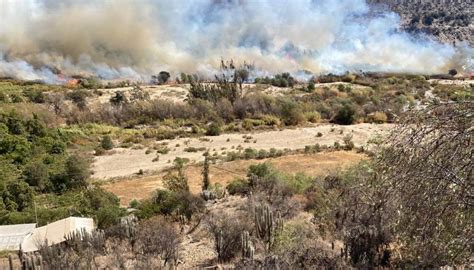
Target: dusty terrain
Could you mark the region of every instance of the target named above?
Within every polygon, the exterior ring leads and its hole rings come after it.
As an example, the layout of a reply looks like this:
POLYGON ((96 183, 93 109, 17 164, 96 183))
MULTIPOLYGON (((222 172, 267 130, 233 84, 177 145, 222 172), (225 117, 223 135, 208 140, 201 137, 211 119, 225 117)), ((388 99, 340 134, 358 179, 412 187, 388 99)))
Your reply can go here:
POLYGON ((317 143, 321 145, 331 146, 336 142, 343 143, 343 138, 348 134, 352 134, 352 140, 356 146, 365 146, 370 139, 378 134, 382 135, 394 126, 390 124, 377 125, 375 124, 359 124, 350 126, 324 125, 319 125, 312 127, 280 130, 276 130, 245 134, 224 134, 219 136, 196 138, 182 138, 157 142, 158 143, 166 143, 170 151, 166 154, 159 154, 159 161, 152 162, 156 155, 156 151, 151 153, 146 154, 146 149, 116 148, 113 154, 95 157, 93 168, 94 173, 93 177, 97 179, 108 179, 131 176, 139 172, 139 170, 148 171, 160 171, 170 167, 175 157, 188 158, 192 164, 204 160, 203 154, 206 148, 212 156, 216 153, 225 155, 226 152, 248 148, 269 150, 270 148, 295 150, 302 149, 308 145, 313 145, 317 143), (195 152, 188 152, 184 150, 189 147, 201 148, 202 150, 195 152), (319 132, 322 136, 318 137, 319 132))
MULTIPOLYGON (((335 152, 323 152, 312 155, 305 155, 301 154, 261 160, 243 160, 214 164, 210 168, 210 178, 212 184, 218 183, 224 186, 235 178, 245 178, 247 169, 250 165, 268 161, 277 169, 283 172, 291 174, 300 173, 304 173, 310 176, 317 176, 324 175, 330 172, 355 163, 365 158, 365 155, 353 152, 341 151, 335 152)), ((127 207, 133 199, 139 200, 149 197, 157 188, 163 188, 162 179, 165 173, 161 173, 156 175, 128 179, 118 180, 106 183, 102 187, 118 196, 122 205, 127 207)), ((191 192, 196 194, 200 192, 202 183, 201 166, 188 166, 186 172, 191 192)))
MULTIPOLYGON (((175 102, 184 102, 186 99, 189 92, 190 84, 170 84, 168 85, 142 85, 141 88, 150 95, 150 99, 160 99, 175 102)), ((290 87, 278 87, 270 85, 248 83, 243 85, 243 93, 244 95, 250 92, 258 92, 268 94, 275 96, 285 96, 296 90, 290 87)), ((133 88, 131 85, 130 87, 114 88, 98 89, 101 94, 98 98, 90 98, 89 103, 99 103, 104 104, 110 102, 110 98, 114 96, 117 91, 123 92, 129 99, 133 88)), ((356 89, 363 89, 369 87, 343 82, 336 82, 332 83, 316 83, 314 87, 337 87, 339 84, 348 85, 356 89)), ((308 93, 302 92, 297 95, 304 95, 308 93)))

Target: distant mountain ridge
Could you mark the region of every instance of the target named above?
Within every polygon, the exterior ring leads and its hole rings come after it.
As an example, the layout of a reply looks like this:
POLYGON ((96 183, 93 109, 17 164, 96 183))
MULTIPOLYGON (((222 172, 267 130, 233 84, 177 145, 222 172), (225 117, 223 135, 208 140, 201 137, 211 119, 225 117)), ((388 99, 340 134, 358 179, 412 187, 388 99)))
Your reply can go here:
POLYGON ((474 0, 379 0, 367 0, 370 4, 385 7, 399 14, 402 19, 402 27, 410 33, 422 33, 430 35, 443 42, 451 43, 455 44, 461 42, 466 42, 474 47, 474 25, 473 21, 474 9, 474 0))

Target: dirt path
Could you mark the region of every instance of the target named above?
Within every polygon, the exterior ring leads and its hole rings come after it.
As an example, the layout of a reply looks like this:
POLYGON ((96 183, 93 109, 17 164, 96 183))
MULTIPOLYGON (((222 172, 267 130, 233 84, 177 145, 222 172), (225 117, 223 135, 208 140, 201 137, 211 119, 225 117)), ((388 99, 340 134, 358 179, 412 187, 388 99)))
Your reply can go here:
POLYGON ((288 149, 292 150, 303 149, 305 146, 317 144, 330 146, 337 142, 342 143, 344 137, 348 134, 352 134, 352 140, 356 146, 366 145, 369 139, 373 137, 377 134, 383 134, 392 128, 393 126, 389 124, 382 125, 368 124, 360 124, 351 126, 321 125, 311 127, 243 134, 225 134, 213 137, 191 138, 183 138, 164 141, 170 150, 168 154, 159 154, 159 161, 153 162, 157 154, 155 152, 146 154, 146 149, 142 149, 116 148, 114 154, 96 157, 93 164, 94 178, 101 180, 117 178, 129 177, 135 174, 140 170, 149 171, 159 171, 168 168, 172 165, 172 161, 177 157, 188 158, 193 163, 199 162, 203 160, 203 150, 195 152, 188 152, 184 150, 189 147, 202 148, 209 149, 211 154, 224 154, 230 151, 236 151, 240 147, 244 149, 249 148, 268 150, 272 148, 279 149, 288 149), (323 135, 318 137, 318 132, 323 135), (247 139, 243 138, 247 134, 247 139))
MULTIPOLYGON (((250 165, 268 161, 277 169, 283 172, 292 174, 299 173, 304 173, 310 176, 318 176, 328 174, 328 173, 356 163, 365 158, 365 155, 344 151, 338 151, 334 152, 323 152, 312 155, 293 155, 276 158, 260 160, 241 160, 212 165, 210 168, 210 174, 211 184, 219 183, 224 186, 235 178, 244 178, 250 165)), ((163 188, 162 179, 165 173, 161 173, 156 175, 114 181, 104 184, 103 188, 113 193, 119 197, 122 205, 126 206, 134 199, 140 200, 149 197, 157 188, 163 188)), ((186 173, 191 192, 196 194, 201 191, 202 178, 201 173, 201 166, 190 166, 186 168, 186 173)))

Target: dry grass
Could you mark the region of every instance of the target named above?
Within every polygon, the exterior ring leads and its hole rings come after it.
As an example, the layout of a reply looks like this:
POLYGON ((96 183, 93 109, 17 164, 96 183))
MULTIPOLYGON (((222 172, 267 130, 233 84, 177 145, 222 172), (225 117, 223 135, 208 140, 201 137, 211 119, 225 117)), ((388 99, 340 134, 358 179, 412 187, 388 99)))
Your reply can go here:
POLYGON ((173 161, 176 157, 187 158, 193 163, 204 161, 203 155, 204 151, 192 152, 186 152, 185 149, 189 147, 208 149, 212 155, 232 151, 237 151, 238 147, 269 150, 273 148, 281 150, 286 149, 292 150, 303 149, 307 146, 317 144, 324 146, 331 146, 336 142, 343 143, 343 138, 348 134, 353 135, 352 140, 356 146, 366 146, 369 140, 378 134, 383 135, 394 127, 392 124, 383 124, 379 125, 371 124, 360 124, 348 126, 343 126, 323 124, 310 127, 250 133, 246 135, 253 137, 249 140, 245 140, 244 134, 225 134, 213 137, 193 138, 182 138, 166 141, 170 149, 169 153, 159 155, 159 160, 155 162, 152 160, 157 156, 155 152, 146 155, 146 149, 132 149, 118 148, 114 149, 114 154, 96 157, 93 166, 94 174, 94 178, 103 180, 117 178, 130 177, 135 174, 141 169, 145 171, 161 171, 171 166, 173 161), (316 136, 319 132, 323 135, 320 137, 316 136))
MULTIPOLYGON (((307 175, 314 176, 324 175, 330 172, 356 163, 365 158, 364 155, 353 152, 338 151, 336 152, 325 152, 312 155, 295 155, 263 160, 242 160, 224 163, 211 166, 210 172, 211 184, 219 183, 224 186, 235 178, 241 177, 245 177, 247 169, 250 165, 267 161, 271 162, 280 171, 293 174, 302 172, 307 175)), ((148 176, 117 181, 104 184, 103 188, 113 193, 119 197, 122 205, 126 206, 134 199, 138 200, 148 198, 156 189, 163 188, 162 178, 164 173, 157 174, 159 175, 148 176)), ((186 170, 190 188, 192 193, 199 193, 201 190, 201 183, 202 179, 200 166, 189 166, 186 170)))

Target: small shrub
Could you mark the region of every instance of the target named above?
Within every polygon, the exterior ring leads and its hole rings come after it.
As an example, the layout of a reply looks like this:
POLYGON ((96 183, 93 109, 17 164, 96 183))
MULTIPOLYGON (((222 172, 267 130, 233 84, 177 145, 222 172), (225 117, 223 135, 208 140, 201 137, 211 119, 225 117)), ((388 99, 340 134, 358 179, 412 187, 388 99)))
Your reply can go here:
POLYGON ((94 155, 97 156, 101 156, 105 154, 106 152, 106 150, 100 146, 96 147, 95 150, 94 155))
POLYGON ((129 203, 131 204, 129 204, 131 208, 137 208, 139 204, 139 202, 135 199, 134 199, 129 203))
POLYGON ((198 147, 200 148, 192 147, 188 147, 183 150, 186 152, 191 152, 193 153, 201 151, 205 151, 207 149, 204 147, 198 147))
POLYGON ((180 191, 176 192, 167 190, 157 190, 150 202, 142 203, 139 207, 140 211, 139 215, 142 217, 149 217, 156 213, 164 215, 174 215, 176 214, 183 215, 189 220, 196 213, 201 211, 204 207, 204 200, 200 196, 196 196, 186 191, 180 191))
POLYGON ((122 217, 124 213, 123 214, 123 209, 122 209, 118 207, 107 207, 103 208, 100 208, 97 213, 97 224, 98 228, 103 229, 110 227, 117 224, 120 220, 120 217, 122 217))
POLYGON ((264 159, 268 157, 269 155, 267 151, 263 149, 262 149, 258 151, 257 156, 256 158, 259 159, 264 159))
POLYGON ((345 135, 343 139, 344 145, 344 149, 349 151, 353 149, 355 146, 352 140, 352 134, 349 134, 345 135))
POLYGON ((266 124, 264 125, 271 126, 281 126, 281 122, 279 118, 273 115, 263 115, 261 118, 261 120, 266 124))
POLYGON ((255 119, 251 119, 247 118, 243 120, 242 127, 247 130, 251 130, 252 128, 260 126, 265 125, 265 122, 263 120, 255 119))
POLYGON ((314 111, 310 111, 312 112, 308 112, 304 113, 304 114, 306 121, 313 123, 318 123, 320 121, 321 117, 321 116, 318 112, 314 111))
POLYGON ((157 152, 157 153, 161 154, 165 154, 169 153, 170 149, 165 145, 160 145, 155 148, 157 152))
POLYGON ((210 124, 206 132, 206 135, 209 136, 216 136, 220 135, 221 131, 221 128, 219 124, 215 122, 214 122, 210 124))
POLYGON ((388 118, 386 114, 383 112, 378 111, 371 114, 369 116, 369 120, 374 123, 381 124, 386 123, 388 118))
POLYGON ((244 158, 247 159, 254 159, 256 158, 258 153, 257 150, 256 150, 252 148, 246 148, 244 151, 244 158))
POLYGON ((237 195, 237 194, 241 195, 245 195, 249 193, 250 189, 248 181, 247 181, 243 179, 235 179, 226 186, 226 188, 230 195, 237 195))
POLYGON ((110 136, 108 135, 106 135, 102 137, 101 143, 101 147, 105 150, 109 150, 113 149, 114 145, 112 141, 110 136))

